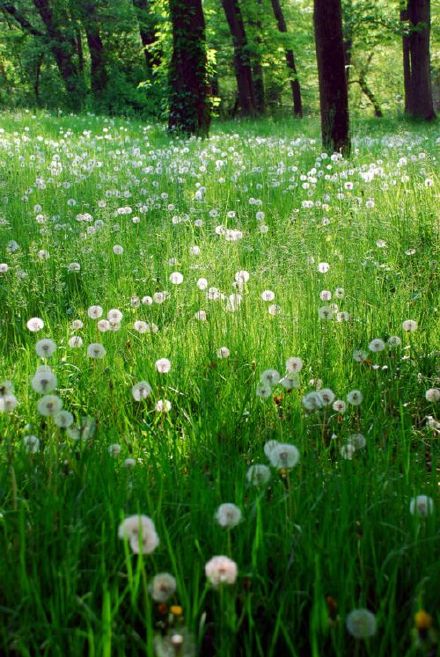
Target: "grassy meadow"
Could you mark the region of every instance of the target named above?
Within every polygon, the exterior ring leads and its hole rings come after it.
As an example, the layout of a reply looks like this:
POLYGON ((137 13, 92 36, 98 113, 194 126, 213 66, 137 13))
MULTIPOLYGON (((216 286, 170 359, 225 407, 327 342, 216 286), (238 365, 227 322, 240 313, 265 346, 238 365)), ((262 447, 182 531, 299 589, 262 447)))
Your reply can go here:
POLYGON ((440 612, 440 292, 439 137, 435 127, 395 121, 357 121, 353 127, 353 153, 349 162, 322 150, 316 120, 220 124, 208 141, 171 139, 162 127, 120 119, 21 112, 0 115, 0 655, 20 656, 161 657, 408 657, 439 654, 440 612), (353 609, 366 611, 353 628, 353 609), (230 558, 221 562, 205 567, 215 555, 230 558), (165 572, 173 578, 152 579, 165 572))

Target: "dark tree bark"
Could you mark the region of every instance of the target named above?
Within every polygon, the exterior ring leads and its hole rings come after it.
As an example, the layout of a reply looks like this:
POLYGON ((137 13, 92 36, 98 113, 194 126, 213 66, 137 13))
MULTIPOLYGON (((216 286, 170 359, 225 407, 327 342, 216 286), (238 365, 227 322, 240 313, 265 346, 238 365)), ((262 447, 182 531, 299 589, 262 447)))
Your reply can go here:
POLYGON ((147 70, 151 73, 154 67, 159 65, 161 60, 160 53, 154 52, 151 51, 151 47, 156 41, 156 24, 155 17, 152 15, 150 5, 152 0, 132 0, 134 6, 139 27, 139 33, 143 47, 147 70))
POLYGON ((320 94, 321 122, 322 142, 325 149, 330 149, 348 155, 350 151, 348 97, 342 26, 341 0, 314 0, 314 23, 320 94))
POLYGON ((169 129, 176 129, 185 133, 205 136, 209 133, 210 117, 210 111, 208 95, 207 64, 205 22, 201 0, 169 0, 170 11, 173 35, 173 52, 170 67, 170 92, 169 129))
MULTIPOLYGON (((285 54, 286 64, 291 73, 290 83, 292 95, 294 116, 303 117, 303 112, 302 101, 300 84, 298 78, 293 49, 286 49, 285 54)), ((271 0, 273 12, 277 23, 278 29, 281 33, 287 33, 287 26, 280 2, 280 0, 271 0)))
POLYGON ((49 0, 33 0, 35 6, 46 28, 50 49, 55 59, 59 71, 64 83, 68 96, 69 103, 73 109, 80 109, 83 103, 85 90, 83 80, 74 58, 76 50, 74 35, 70 29, 63 30, 63 23, 67 24, 68 18, 57 16, 49 0))
MULTIPOLYGON (((261 13, 254 22, 251 24, 255 34, 254 38, 256 47, 252 53, 252 58, 253 62, 252 67, 252 71, 254 83, 255 103, 256 109, 259 114, 264 114, 265 110, 265 99, 264 76, 261 60, 261 49, 263 41, 262 36, 262 24, 260 18, 261 13)), ((262 0, 257 0, 257 7, 259 13, 261 11, 262 0)))
POLYGON ((254 84, 246 34, 242 16, 238 0, 221 0, 232 38, 234 51, 234 66, 237 83, 238 99, 242 116, 254 116, 257 112, 254 84))
POLYGON ((409 34, 407 31, 403 36, 403 54, 405 97, 405 110, 411 117, 427 120, 435 119, 432 91, 430 64, 430 0, 407 0, 407 6, 401 11, 401 19, 408 22, 409 34))
POLYGON ((104 45, 100 36, 99 23, 99 19, 95 2, 92 0, 83 0, 81 4, 81 18, 86 35, 87 43, 90 55, 90 64, 91 90, 96 102, 101 103, 107 88, 108 78, 106 68, 106 62, 104 45))

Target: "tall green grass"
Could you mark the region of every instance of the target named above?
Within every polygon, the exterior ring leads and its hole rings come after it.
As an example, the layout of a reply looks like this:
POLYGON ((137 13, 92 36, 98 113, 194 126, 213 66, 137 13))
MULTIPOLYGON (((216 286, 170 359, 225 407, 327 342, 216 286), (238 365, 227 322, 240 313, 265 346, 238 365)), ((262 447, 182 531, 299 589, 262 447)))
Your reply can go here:
POLYGON ((439 436, 438 407, 424 396, 440 382, 438 159, 435 126, 364 122, 355 126, 355 150, 349 162, 322 158, 316 122, 241 123, 216 126, 209 141, 170 140, 161 127, 95 116, 1 115, 0 120, 0 260, 9 266, 0 276, 0 379, 13 382, 18 404, 12 413, 0 413, 0 614, 0 653, 15 656, 153 656, 154 638, 172 627, 186 637, 180 655, 191 655, 193 641, 201 657, 319 657, 436 655, 434 629, 423 635, 414 628, 414 613, 425 608, 438 631, 440 624, 439 436), (29 385, 37 367, 45 362, 57 373, 57 393, 78 424, 88 419, 96 428, 88 440, 75 440, 36 410, 39 396, 29 385), (295 444, 301 460, 293 470, 272 470, 271 482, 258 489, 245 479, 250 464, 269 464, 262 448, 269 439, 295 444), (118 526, 126 516, 139 513, 153 518, 161 543, 153 555, 133 555, 128 543, 118 539, 118 526), (263 371, 273 367, 283 376, 290 355, 304 360, 297 388, 288 391, 278 384, 264 400, 255 394, 263 371), (308 413, 301 398, 322 386, 344 401, 353 388, 362 391, 364 401, 340 414, 330 406, 308 413), (204 564, 217 553, 230 556, 240 569, 236 585, 215 589, 206 582, 204 564), (177 591, 170 603, 182 607, 182 614, 161 610, 148 593, 153 575, 167 570, 177 578, 177 591), (365 641, 355 640, 346 630, 345 617, 354 608, 367 608, 377 615, 377 635, 365 641), (123 312, 120 330, 100 333, 86 311, 93 304, 123 312), (243 511, 243 521, 230 531, 218 527, 213 516, 222 502, 235 502, 243 511), (434 512, 425 518, 410 514, 410 499, 421 494, 432 497, 434 512), (349 321, 320 320, 318 309, 333 302, 349 314, 349 321), (34 343, 43 336, 55 340, 58 350, 46 362, 37 356, 34 343), (367 349, 372 339, 400 336, 402 345, 375 353, 367 349), (130 388, 141 379, 150 382, 152 394, 140 403, 133 399, 130 388), (347 459, 344 447, 357 432, 366 436, 366 446, 347 459), (138 305, 131 300, 162 291, 170 293, 164 304, 138 305), (211 302, 195 283, 202 277, 225 298, 211 302), (87 346, 95 341, 104 344, 107 355, 99 361, 86 357, 87 346), (243 232, 242 240, 228 241, 214 231, 218 225, 243 232), (159 332, 140 334, 132 327, 136 319, 156 324, 159 332), (29 434, 40 438, 40 451, 30 454, 22 440, 29 434), (45 329, 34 335, 25 325, 32 316, 43 318, 45 329), (159 375, 154 363, 165 356, 171 361, 171 372, 159 375), (240 290, 233 286, 236 273, 245 270, 250 277, 240 290), (235 313, 228 308, 228 296, 239 293, 243 299, 235 313), (169 414, 154 410, 160 399, 172 402, 169 414), (182 285, 173 285, 168 278, 176 270, 185 276, 182 285), (405 333, 402 322, 416 319, 418 331, 405 333), (84 339, 80 349, 68 346, 72 334, 84 339), (263 290, 275 292, 274 302, 261 300, 263 290), (364 362, 354 361, 354 350, 366 350, 364 362), (92 222, 77 222, 78 213, 91 213, 92 222), (216 351, 226 345, 230 358, 219 359, 216 351), (93 235, 86 232, 97 219, 103 224, 93 235), (81 318, 85 327, 74 332, 70 323, 81 318), (334 293, 330 302, 319 299, 323 289, 334 293), (113 443, 122 446, 118 457, 108 453, 113 443), (327 274, 317 271, 323 261, 331 265, 327 274), (206 322, 194 318, 199 310, 207 311, 206 322), (333 296, 339 286, 346 292, 340 301, 333 296), (80 272, 68 271, 72 261, 80 263, 80 272), (113 245, 123 245, 123 255, 113 254, 113 245), (11 252, 11 239, 20 247, 11 252))

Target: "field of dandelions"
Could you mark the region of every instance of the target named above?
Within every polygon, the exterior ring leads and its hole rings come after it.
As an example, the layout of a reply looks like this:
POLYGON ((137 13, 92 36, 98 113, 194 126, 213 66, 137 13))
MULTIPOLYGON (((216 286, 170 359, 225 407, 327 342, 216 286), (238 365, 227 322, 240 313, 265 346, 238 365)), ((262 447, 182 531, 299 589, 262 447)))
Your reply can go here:
POLYGON ((440 617, 440 321, 438 139, 435 126, 364 122, 355 124, 352 159, 321 151, 316 121, 219 125, 208 141, 170 139, 163 127, 94 116, 52 116, 25 112, 0 116, 0 654, 13 656, 170 657, 402 657, 439 655, 440 617))

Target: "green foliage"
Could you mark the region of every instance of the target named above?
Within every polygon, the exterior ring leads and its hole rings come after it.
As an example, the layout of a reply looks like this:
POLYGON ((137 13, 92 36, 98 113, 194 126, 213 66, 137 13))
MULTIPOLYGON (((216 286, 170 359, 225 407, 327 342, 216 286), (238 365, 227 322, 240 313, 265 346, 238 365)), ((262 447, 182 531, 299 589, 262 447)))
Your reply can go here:
MULTIPOLYGON (((132 0, 93 0, 105 52, 106 67, 110 82, 108 90, 97 102, 89 90, 86 101, 87 109, 115 113, 138 113, 164 119, 168 110, 168 71, 172 50, 168 0, 145 1, 145 22, 155 26, 156 41, 147 47, 154 60, 153 70, 148 71, 139 34, 139 26, 132 0)), ((285 48, 292 48, 295 55, 306 112, 316 112, 318 108, 318 93, 315 50, 313 38, 311 0, 281 0, 289 32, 279 33, 273 14, 270 0, 240 0, 246 27, 251 58, 262 66, 268 112, 273 113, 291 111, 289 75, 284 56, 285 48)), ((399 19, 399 2, 382 0, 343 0, 346 35, 352 40, 353 79, 361 71, 366 71, 368 82, 386 112, 394 113, 402 109, 403 85, 402 81, 401 26, 399 19)), ((4 105, 39 105, 49 107, 67 106, 67 98, 46 37, 42 38, 29 33, 4 9, 0 14, 0 75, 3 82, 0 89, 0 102, 4 105)), ((222 117, 229 116, 235 103, 236 85, 233 68, 233 52, 230 34, 219 0, 204 0, 204 10, 206 22, 209 72, 212 83, 215 111, 222 117)), ((90 90, 90 56, 81 13, 85 0, 51 0, 51 6, 60 14, 71 16, 63 29, 79 38, 84 66, 83 74, 86 87, 90 90)), ((432 3, 432 62, 434 77, 438 71, 440 12, 436 3, 432 3)), ((45 32, 32 0, 16 0, 13 4, 37 31, 45 32)), ((352 111, 371 112, 371 104, 355 83, 350 86, 352 111)))

